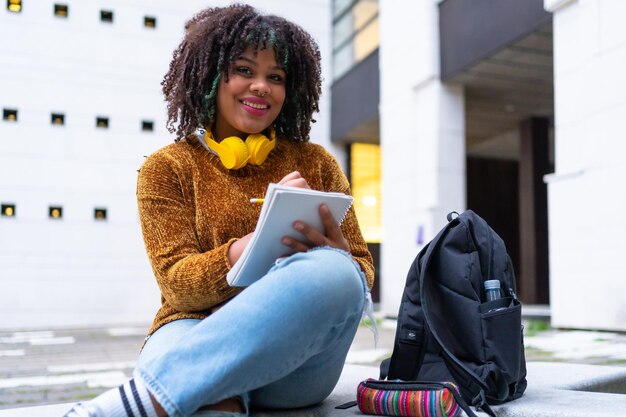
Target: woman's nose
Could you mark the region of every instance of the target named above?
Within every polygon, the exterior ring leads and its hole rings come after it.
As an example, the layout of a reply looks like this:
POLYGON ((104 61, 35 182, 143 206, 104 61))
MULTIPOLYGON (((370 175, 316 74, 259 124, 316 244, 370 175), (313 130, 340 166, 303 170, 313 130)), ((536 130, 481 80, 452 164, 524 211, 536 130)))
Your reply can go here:
POLYGON ((262 80, 258 79, 260 80, 256 80, 251 84, 251 88, 252 92, 261 97, 265 96, 266 95, 270 92, 270 89, 268 83, 264 80, 262 80))

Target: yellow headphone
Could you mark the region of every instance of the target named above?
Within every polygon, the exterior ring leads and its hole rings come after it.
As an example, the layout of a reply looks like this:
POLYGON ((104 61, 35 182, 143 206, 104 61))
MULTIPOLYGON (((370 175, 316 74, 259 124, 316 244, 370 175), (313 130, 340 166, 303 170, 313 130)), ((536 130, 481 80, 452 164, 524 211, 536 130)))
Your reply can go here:
POLYGON ((260 165, 265 161, 269 154, 274 148, 276 144, 275 133, 274 129, 270 127, 270 134, 271 140, 261 133, 248 135, 245 142, 240 138, 235 136, 231 136, 224 139, 219 143, 214 140, 211 131, 207 129, 204 136, 205 141, 209 149, 213 151, 220 159, 223 165, 228 169, 239 169, 245 166, 249 163, 253 165, 260 165))

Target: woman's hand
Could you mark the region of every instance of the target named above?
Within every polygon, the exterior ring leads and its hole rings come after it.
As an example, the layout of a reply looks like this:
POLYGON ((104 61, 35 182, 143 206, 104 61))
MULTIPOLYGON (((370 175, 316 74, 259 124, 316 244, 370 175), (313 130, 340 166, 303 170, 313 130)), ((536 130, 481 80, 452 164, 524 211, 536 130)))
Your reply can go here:
MULTIPOLYGON (((243 252, 252 237, 253 233, 249 233, 236 241, 229 247, 227 255, 229 262, 231 266, 235 264, 243 252)), ((298 171, 294 171, 283 177, 279 182, 279 184, 295 187, 310 189, 310 187, 307 182, 298 171)))
POLYGON ((243 252, 252 237, 253 233, 250 233, 232 243, 228 249, 227 255, 230 265, 233 266, 237 261, 243 252))
POLYGON ((350 253, 350 247, 348 242, 343 235, 340 227, 335 220, 327 205, 322 204, 319 210, 321 219, 325 230, 325 234, 320 233, 315 229, 307 224, 299 221, 294 222, 294 229, 303 235, 307 241, 300 241, 288 236, 282 237, 282 243, 291 248, 297 252, 304 252, 314 247, 324 246, 328 246, 344 250, 350 253))
POLYGON ((298 171, 294 171, 282 178, 279 182, 279 184, 289 186, 300 188, 310 189, 310 187, 305 179, 301 175, 298 171))

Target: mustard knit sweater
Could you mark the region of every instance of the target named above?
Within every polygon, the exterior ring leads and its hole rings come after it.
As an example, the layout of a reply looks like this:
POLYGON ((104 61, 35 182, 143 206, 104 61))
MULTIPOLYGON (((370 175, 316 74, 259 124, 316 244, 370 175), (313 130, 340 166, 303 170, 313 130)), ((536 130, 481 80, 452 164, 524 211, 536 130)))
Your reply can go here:
MULTIPOLYGON (((146 250, 161 293, 161 306, 149 331, 150 335, 165 323, 184 318, 203 318, 210 314, 211 308, 235 296, 241 289, 228 286, 226 275, 230 268, 226 252, 232 243, 255 229, 262 205, 249 203, 250 197, 263 197, 269 183, 278 181, 292 171, 298 170, 313 189, 349 193, 349 183, 335 159, 322 147, 316 144, 280 141, 261 166, 249 165, 239 170, 229 170, 223 167, 218 157, 208 151, 192 136, 161 149, 147 158, 139 172, 137 189, 138 207, 146 250)), ((362 236, 352 207, 341 226, 344 235, 350 244, 351 252, 365 274, 370 288, 373 282, 374 273, 372 260, 362 236)))

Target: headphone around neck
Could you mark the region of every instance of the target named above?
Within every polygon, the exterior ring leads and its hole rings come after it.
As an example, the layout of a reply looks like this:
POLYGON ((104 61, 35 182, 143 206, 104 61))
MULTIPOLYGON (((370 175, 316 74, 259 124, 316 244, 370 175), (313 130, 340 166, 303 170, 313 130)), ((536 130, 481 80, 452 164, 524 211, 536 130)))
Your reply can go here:
POLYGON ((228 169, 239 169, 245 166, 249 163, 253 165, 261 165, 266 159, 271 151, 276 146, 275 130, 270 127, 270 136, 271 140, 261 133, 248 135, 245 142, 240 138, 235 136, 231 136, 224 139, 219 143, 214 140, 210 130, 205 130, 204 138, 208 148, 219 157, 223 165, 228 169))

